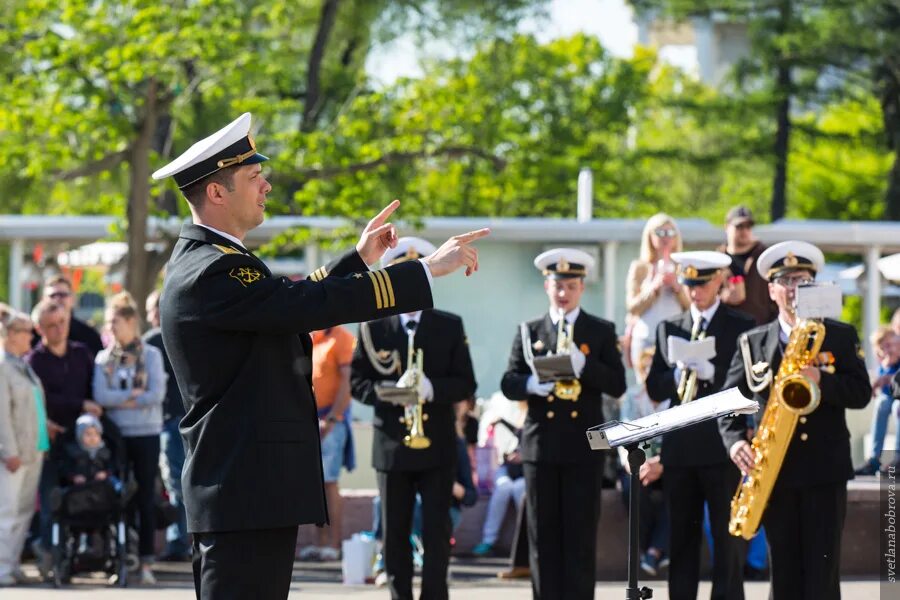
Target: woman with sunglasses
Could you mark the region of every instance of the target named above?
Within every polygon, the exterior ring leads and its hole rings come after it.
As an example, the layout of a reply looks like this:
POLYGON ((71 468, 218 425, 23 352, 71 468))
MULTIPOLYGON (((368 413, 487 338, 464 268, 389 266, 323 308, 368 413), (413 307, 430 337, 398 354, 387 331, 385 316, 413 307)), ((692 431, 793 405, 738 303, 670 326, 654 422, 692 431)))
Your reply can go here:
POLYGON ((626 336, 626 344, 630 340, 626 355, 630 357, 631 365, 639 364, 642 353, 653 346, 657 326, 660 321, 681 313, 689 306, 690 300, 677 280, 671 254, 682 250, 682 241, 680 233, 673 219, 665 213, 658 213, 649 218, 641 235, 641 246, 639 258, 631 263, 627 277, 627 302, 629 327, 626 336))
POLYGON ((39 378, 22 357, 29 351, 33 327, 31 319, 25 314, 14 311, 0 304, 0 587, 24 583, 27 579, 20 566, 20 558, 35 507, 35 500, 43 464, 43 454, 49 449, 50 443, 47 423, 44 391, 39 378))

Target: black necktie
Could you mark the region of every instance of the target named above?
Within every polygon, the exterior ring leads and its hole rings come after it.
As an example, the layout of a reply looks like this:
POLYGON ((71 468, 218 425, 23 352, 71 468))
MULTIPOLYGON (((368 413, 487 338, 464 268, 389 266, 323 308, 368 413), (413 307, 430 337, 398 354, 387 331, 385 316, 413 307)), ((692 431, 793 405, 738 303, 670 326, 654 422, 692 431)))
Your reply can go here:
POLYGON ((695 341, 703 336, 706 330, 707 324, 707 319, 701 315, 700 320, 695 323, 692 333, 691 341, 695 341))

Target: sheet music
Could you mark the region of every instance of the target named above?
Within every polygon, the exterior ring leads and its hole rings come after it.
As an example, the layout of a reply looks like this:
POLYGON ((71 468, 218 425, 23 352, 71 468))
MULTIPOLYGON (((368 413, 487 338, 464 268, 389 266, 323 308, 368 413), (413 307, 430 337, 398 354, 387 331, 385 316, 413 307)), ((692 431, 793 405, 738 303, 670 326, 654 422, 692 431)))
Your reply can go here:
POLYGON ((728 414, 753 414, 759 410, 758 402, 745 398, 736 387, 629 422, 613 422, 593 427, 586 432, 590 446, 595 450, 609 449, 646 440, 665 433, 728 414))
POLYGON ((802 286, 798 286, 796 293, 796 309, 797 317, 801 319, 812 319, 839 318, 842 311, 842 293, 839 286, 831 282, 821 282, 802 286))
POLYGON ((715 336, 707 337, 701 340, 697 340, 692 342, 683 338, 669 335, 667 339, 668 351, 668 358, 670 365, 679 362, 687 363, 693 361, 710 360, 716 356, 715 343, 715 336))

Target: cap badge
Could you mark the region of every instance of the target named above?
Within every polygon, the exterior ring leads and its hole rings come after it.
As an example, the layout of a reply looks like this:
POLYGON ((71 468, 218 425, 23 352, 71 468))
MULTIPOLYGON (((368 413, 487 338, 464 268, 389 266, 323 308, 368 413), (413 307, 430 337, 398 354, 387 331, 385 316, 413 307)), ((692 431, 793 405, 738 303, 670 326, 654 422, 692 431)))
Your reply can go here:
POLYGON ((783 264, 788 267, 793 267, 797 266, 798 260, 792 252, 788 252, 784 260, 783 264))
POLYGON ((696 278, 698 275, 698 270, 693 266, 686 266, 683 271, 685 278, 692 279, 696 278))
POLYGON ((556 271, 564 273, 570 271, 570 264, 565 258, 561 258, 557 264, 556 271))

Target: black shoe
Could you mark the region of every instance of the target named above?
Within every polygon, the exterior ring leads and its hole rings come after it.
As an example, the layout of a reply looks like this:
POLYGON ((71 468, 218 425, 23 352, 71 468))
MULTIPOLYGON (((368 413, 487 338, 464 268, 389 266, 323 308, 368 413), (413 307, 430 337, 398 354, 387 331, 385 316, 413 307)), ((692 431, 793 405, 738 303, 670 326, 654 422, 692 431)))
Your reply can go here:
POLYGON ((855 475, 862 476, 872 476, 878 474, 880 469, 880 462, 874 459, 869 459, 864 465, 859 467, 854 471, 855 475))
POLYGON ((749 565, 745 565, 744 570, 744 581, 767 581, 769 577, 768 569, 760 569, 753 567, 749 565))
POLYGON ((176 563, 191 562, 192 558, 190 554, 164 554, 157 558, 157 562, 165 562, 176 563))

